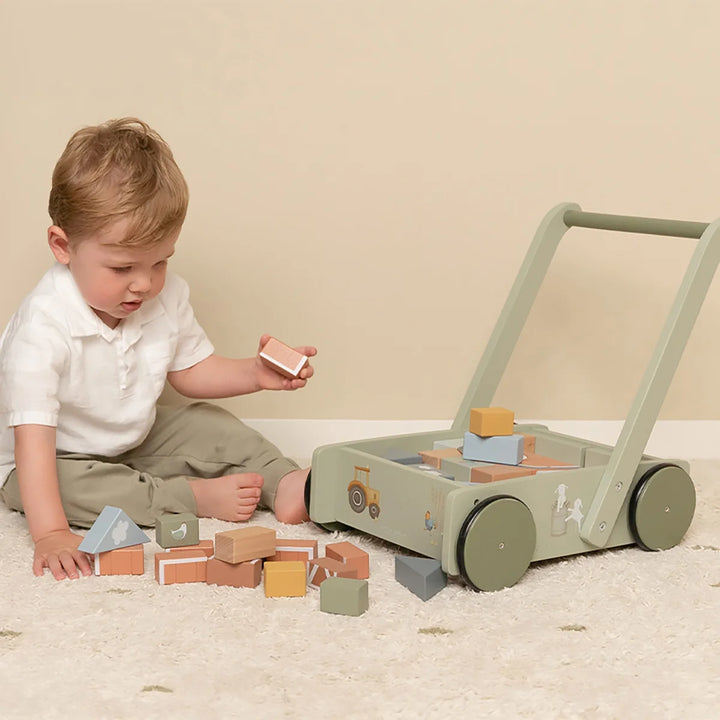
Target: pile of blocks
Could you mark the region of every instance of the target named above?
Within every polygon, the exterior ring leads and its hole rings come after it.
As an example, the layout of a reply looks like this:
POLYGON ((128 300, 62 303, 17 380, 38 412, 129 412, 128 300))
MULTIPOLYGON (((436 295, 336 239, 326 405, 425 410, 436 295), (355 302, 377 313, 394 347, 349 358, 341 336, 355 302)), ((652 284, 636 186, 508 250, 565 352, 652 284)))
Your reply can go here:
MULTIPOLYGON (((304 597, 308 587, 320 588, 320 609, 330 613, 358 616, 368 609, 369 554, 350 542, 328 543, 325 548, 325 557, 318 557, 318 541, 314 540, 277 538, 275 529, 253 526, 215 533, 215 540, 199 540, 199 519, 190 512, 160 516, 156 525, 156 541, 164 550, 154 555, 155 579, 161 585, 198 582, 212 585, 253 588, 263 583, 266 597, 304 597)), ((144 574, 143 544, 151 540, 121 509, 108 506, 103 511, 80 545, 81 550, 95 556, 95 575, 144 574)))
POLYGON ((535 454, 535 436, 522 433, 515 433, 514 413, 510 410, 501 407, 471 408, 469 428, 464 434, 461 448, 456 447, 456 441, 439 441, 434 444, 433 450, 423 451, 419 453, 424 463, 440 470, 443 459, 460 459, 484 463, 472 468, 470 475, 470 482, 486 483, 518 477, 534 475, 540 470, 557 469, 570 467, 567 463, 535 454))

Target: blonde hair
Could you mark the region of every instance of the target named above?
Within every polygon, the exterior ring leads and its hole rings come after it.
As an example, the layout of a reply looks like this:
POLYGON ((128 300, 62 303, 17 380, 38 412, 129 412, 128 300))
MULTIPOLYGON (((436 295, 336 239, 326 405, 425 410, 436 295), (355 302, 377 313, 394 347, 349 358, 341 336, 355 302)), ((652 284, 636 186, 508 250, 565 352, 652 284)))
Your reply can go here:
POLYGON ((79 130, 70 139, 53 172, 48 211, 53 223, 61 228, 71 241, 81 240, 121 219, 129 220, 123 245, 148 246, 165 239, 181 227, 185 218, 189 196, 186 182, 173 157, 171 150, 160 135, 139 119, 126 117, 79 130))

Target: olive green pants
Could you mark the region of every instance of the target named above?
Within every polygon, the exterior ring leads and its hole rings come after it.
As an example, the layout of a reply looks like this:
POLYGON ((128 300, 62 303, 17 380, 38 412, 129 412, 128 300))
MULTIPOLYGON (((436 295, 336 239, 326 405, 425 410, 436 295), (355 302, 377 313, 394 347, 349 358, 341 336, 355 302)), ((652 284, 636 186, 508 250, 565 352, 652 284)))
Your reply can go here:
MULTIPOLYGON (((69 524, 89 528, 106 505, 122 508, 138 525, 154 526, 158 516, 166 513, 197 512, 196 503, 187 478, 217 477, 234 473, 258 473, 264 477, 260 505, 273 510, 275 496, 280 479, 299 467, 260 434, 220 407, 209 403, 195 403, 185 406, 158 406, 156 420, 147 438, 137 447, 119 456, 113 458, 61 453, 56 461, 62 502, 69 524)), ((10 510, 23 510, 15 469, 0 490, 0 497, 10 510)))

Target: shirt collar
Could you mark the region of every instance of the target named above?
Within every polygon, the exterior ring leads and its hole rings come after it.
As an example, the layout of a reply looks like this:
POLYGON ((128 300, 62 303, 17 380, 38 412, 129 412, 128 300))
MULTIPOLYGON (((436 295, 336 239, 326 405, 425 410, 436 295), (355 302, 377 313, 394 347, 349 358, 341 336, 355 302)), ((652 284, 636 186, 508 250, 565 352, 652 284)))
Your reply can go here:
POLYGON ((70 333, 72 337, 80 337, 101 336, 110 342, 119 335, 123 336, 129 344, 136 342, 142 333, 141 329, 143 325, 158 317, 163 311, 157 297, 145 303, 137 311, 120 322, 116 328, 110 328, 96 315, 84 299, 68 267, 61 263, 56 263, 52 270, 53 283, 58 294, 62 299, 67 310, 67 319, 70 333))

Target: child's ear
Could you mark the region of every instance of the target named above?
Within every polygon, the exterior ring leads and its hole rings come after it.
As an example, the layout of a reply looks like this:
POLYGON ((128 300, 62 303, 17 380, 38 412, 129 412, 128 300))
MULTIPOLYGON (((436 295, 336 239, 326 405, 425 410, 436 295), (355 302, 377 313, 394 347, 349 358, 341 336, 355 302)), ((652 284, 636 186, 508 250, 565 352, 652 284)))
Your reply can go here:
POLYGON ((69 264, 70 260, 69 244, 68 239, 65 233, 60 227, 54 225, 49 227, 48 232, 48 244, 53 254, 57 261, 65 265, 69 264))

